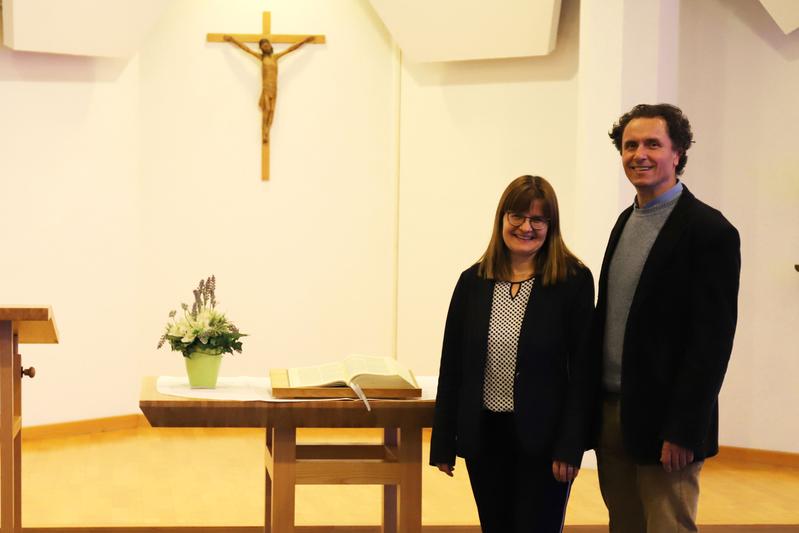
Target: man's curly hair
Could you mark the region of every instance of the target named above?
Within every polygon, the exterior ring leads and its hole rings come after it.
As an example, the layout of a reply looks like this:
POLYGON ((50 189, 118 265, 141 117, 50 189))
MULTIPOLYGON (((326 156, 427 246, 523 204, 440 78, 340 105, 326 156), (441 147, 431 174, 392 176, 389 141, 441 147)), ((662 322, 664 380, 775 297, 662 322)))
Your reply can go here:
POLYGON ((638 118, 663 118, 666 123, 667 131, 675 151, 681 155, 676 170, 676 176, 682 174, 687 161, 687 151, 693 142, 693 135, 689 121, 680 108, 670 104, 662 103, 660 104, 639 104, 620 117, 608 134, 618 151, 622 153, 622 140, 624 129, 631 120, 638 118))

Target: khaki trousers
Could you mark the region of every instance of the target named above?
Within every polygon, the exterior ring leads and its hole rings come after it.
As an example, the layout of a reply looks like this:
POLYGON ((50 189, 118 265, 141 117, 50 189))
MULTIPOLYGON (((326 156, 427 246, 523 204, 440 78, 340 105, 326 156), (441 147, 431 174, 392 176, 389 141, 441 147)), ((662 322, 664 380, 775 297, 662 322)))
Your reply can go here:
POLYGON ((659 465, 637 465, 623 448, 620 419, 620 403, 618 395, 606 394, 603 403, 601 431, 597 454, 600 489, 609 512, 611 533, 672 533, 697 532, 696 520, 699 492, 699 477, 702 465, 701 461, 695 462, 679 471, 668 473, 659 465))

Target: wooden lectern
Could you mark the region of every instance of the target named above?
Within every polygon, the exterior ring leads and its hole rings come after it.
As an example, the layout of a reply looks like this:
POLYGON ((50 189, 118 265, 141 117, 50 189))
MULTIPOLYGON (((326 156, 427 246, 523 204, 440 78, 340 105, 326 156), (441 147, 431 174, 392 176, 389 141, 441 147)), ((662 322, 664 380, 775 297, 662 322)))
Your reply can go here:
POLYGON ((0 306, 0 533, 21 533, 21 378, 23 374, 33 378, 36 371, 32 368, 22 370, 18 345, 22 343, 58 343, 58 336, 51 308, 47 306, 0 306))

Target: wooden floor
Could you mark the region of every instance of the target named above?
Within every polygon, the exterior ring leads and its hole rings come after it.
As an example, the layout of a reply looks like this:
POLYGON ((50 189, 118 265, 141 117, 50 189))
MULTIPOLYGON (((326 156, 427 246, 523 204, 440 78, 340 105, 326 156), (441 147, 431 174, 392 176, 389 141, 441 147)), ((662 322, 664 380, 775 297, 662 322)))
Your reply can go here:
MULTIPOLYGON (((26 440, 23 447, 23 525, 27 528, 57 527, 150 526, 254 526, 263 523, 263 431, 246 429, 167 429, 139 428, 88 435, 26 440)), ((703 471, 699 518, 701 524, 799 524, 799 469, 717 460, 709 461, 703 471)), ((380 488, 373 486, 302 486, 297 488, 297 525, 332 524, 365 525, 379 523, 380 488)), ((423 471, 423 523, 427 525, 462 525, 478 523, 464 465, 459 461, 454 480, 427 466, 423 471)), ((583 470, 574 486, 567 516, 567 525, 607 524, 607 516, 599 493, 595 471, 583 470)), ((299 439, 306 442, 335 439, 341 441, 378 440, 380 435, 369 431, 317 430, 301 432, 299 439)))

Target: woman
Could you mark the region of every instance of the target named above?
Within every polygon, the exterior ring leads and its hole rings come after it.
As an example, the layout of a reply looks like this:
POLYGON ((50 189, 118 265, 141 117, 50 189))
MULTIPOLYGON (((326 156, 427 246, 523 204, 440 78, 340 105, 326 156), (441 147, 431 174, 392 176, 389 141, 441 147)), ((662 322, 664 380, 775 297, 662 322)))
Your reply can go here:
POLYGON ((561 532, 571 482, 578 473, 587 438, 590 393, 587 347, 593 304, 594 285, 591 273, 568 249, 561 238, 557 200, 553 188, 544 178, 526 175, 515 179, 505 190, 497 207, 491 241, 479 262, 462 273, 452 296, 445 328, 429 463, 452 477, 456 454, 465 458, 483 533, 561 532))

